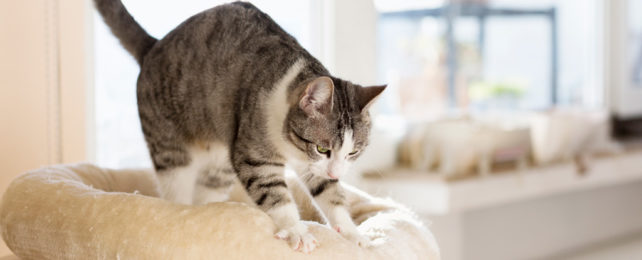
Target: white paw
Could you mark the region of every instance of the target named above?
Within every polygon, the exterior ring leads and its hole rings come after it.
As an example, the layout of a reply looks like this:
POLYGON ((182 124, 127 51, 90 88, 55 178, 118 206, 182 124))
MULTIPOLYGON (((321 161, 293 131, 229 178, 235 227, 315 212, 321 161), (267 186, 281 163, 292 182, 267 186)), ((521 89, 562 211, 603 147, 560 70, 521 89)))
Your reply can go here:
POLYGON ((317 247, 318 243, 312 234, 308 233, 307 226, 300 222, 293 226, 293 227, 282 229, 275 234, 275 237, 286 241, 294 250, 299 251, 305 253, 309 253, 317 247))
POLYGON ((345 238, 351 241, 356 243, 359 246, 365 248, 370 247, 372 244, 369 238, 366 237, 362 235, 355 229, 354 230, 350 228, 342 228, 339 226, 335 226, 334 229, 338 232, 345 238))

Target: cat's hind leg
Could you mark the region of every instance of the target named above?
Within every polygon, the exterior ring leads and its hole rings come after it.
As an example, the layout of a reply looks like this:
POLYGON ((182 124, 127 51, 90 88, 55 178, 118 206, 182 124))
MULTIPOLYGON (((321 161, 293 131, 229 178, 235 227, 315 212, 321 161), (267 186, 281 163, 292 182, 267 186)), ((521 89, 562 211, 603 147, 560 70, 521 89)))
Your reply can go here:
POLYGON ((202 167, 194 159, 192 152, 175 124, 165 118, 159 117, 159 109, 144 104, 152 104, 147 100, 141 100, 151 98, 139 93, 139 112, 141 124, 143 132, 155 170, 156 175, 159 182, 160 193, 162 198, 179 203, 186 204, 192 204, 193 192, 198 170, 202 167))
POLYGON ((195 183, 200 166, 192 160, 187 151, 166 151, 159 154, 151 154, 155 165, 157 178, 159 182, 161 196, 165 199, 183 204, 192 204, 195 183), (168 163, 171 160, 167 160, 159 162, 163 156, 174 158, 174 162, 168 163))
MULTIPOLYGON (((187 149, 185 145, 168 132, 155 131, 154 135, 146 134, 145 136, 151 157, 159 184, 161 197, 164 199, 183 204, 192 204, 197 174, 202 167, 194 158, 192 151, 187 149)), ((146 129, 144 123, 142 129, 146 129)))
POLYGON ((204 166, 199 172, 195 184, 193 199, 193 204, 198 205, 213 202, 220 202, 228 200, 232 186, 237 178, 236 173, 231 165, 228 147, 218 142, 210 142, 212 143, 202 144, 197 150, 199 151, 195 155, 197 161, 202 161, 204 166))
POLYGON ((196 180, 196 185, 194 189, 193 204, 198 205, 214 202, 220 202, 228 200, 232 185, 237 177, 235 172, 231 167, 227 168, 207 167, 199 173, 199 175, 196 180))

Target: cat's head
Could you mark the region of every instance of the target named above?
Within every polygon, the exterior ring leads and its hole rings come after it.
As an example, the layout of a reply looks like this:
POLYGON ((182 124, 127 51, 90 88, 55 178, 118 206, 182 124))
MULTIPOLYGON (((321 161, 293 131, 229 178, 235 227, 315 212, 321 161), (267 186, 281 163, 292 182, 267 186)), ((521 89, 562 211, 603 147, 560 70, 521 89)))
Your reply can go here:
POLYGON ((371 126, 370 117, 368 110, 375 99, 384 90, 385 86, 364 87, 341 80, 323 76, 305 83, 296 96, 285 123, 284 132, 287 141, 294 146, 302 159, 305 170, 319 176, 335 179, 347 173, 352 163, 358 158, 369 143, 369 134, 371 126))

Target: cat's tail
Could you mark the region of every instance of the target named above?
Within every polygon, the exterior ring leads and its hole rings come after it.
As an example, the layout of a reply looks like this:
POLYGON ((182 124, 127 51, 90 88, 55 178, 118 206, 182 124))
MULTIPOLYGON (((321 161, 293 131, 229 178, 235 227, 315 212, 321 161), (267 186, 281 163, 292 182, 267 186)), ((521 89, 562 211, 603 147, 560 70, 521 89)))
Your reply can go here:
POLYGON ((148 34, 134 19, 126 9, 120 0, 94 0, 95 5, 105 22, 110 28, 112 32, 120 41, 120 42, 129 53, 136 59, 139 64, 142 64, 143 59, 152 47, 158 41, 148 34))

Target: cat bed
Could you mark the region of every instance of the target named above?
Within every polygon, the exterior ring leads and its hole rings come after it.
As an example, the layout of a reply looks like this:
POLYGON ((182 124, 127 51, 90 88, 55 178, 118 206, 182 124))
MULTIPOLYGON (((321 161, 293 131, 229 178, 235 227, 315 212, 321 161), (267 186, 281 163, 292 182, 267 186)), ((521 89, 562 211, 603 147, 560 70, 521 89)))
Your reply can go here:
POLYGON ((293 178, 288 178, 288 185, 293 193, 304 219, 317 221, 306 221, 311 231, 320 243, 319 247, 309 254, 294 252, 284 241, 273 238, 276 228, 268 216, 253 205, 246 203, 247 197, 238 183, 232 195, 233 202, 212 203, 199 206, 182 205, 159 199, 157 190, 158 186, 152 173, 146 170, 111 170, 101 168, 88 164, 54 166, 33 171, 22 175, 13 181, 5 193, 0 206, 0 226, 3 239, 15 255, 22 259, 439 259, 439 250, 431 233, 414 216, 411 212, 392 202, 372 197, 351 187, 347 187, 351 213, 360 230, 373 240, 373 247, 361 248, 326 225, 322 225, 322 218, 297 180, 293 178))

